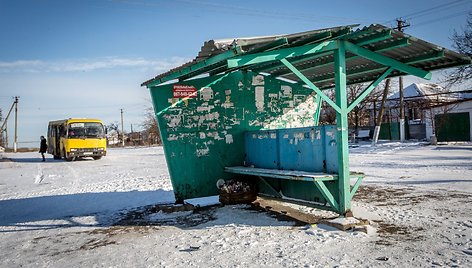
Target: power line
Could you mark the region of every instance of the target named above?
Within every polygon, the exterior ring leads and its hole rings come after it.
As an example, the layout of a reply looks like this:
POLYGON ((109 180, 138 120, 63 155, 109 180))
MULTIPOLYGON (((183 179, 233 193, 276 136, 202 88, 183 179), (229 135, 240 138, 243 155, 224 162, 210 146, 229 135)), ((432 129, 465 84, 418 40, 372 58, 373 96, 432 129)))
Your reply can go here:
MULTIPOLYGON (((180 2, 181 4, 201 6, 219 11, 220 13, 224 13, 247 16, 274 18, 284 20, 293 20, 313 22, 313 21, 322 22, 331 21, 329 22, 352 23, 357 23, 361 21, 367 21, 363 18, 353 18, 333 16, 314 15, 310 13, 291 12, 287 12, 272 10, 255 9, 233 5, 222 4, 221 2, 215 3, 206 1, 192 0, 178 0, 174 2, 180 2)), ((136 2, 119 0, 111 2, 117 4, 122 4, 138 6, 144 6, 150 8, 157 7, 161 7, 163 3, 147 2, 148 1, 136 2)))
MULTIPOLYGON (((459 0, 452 2, 443 4, 429 8, 411 13, 410 14, 399 16, 402 18, 409 19, 413 19, 424 16, 434 14, 432 13, 442 12, 446 9, 447 9, 465 4, 470 4, 470 0, 459 0)), ((395 19, 392 19, 381 24, 388 24, 388 23, 396 21, 395 19)))
POLYGON ((417 27, 423 26, 428 24, 437 22, 442 21, 453 18, 470 13, 470 11, 464 11, 460 12, 452 14, 437 18, 422 22, 419 23, 412 26, 412 28, 417 27))
POLYGON ((470 0, 459 0, 439 5, 434 7, 419 11, 403 16, 403 17, 407 18, 411 18, 415 17, 424 16, 421 14, 428 13, 431 11, 437 12, 436 9, 442 9, 439 11, 443 11, 444 10, 443 6, 444 7, 450 8, 449 7, 457 5, 457 3, 468 1, 467 2, 470 0))

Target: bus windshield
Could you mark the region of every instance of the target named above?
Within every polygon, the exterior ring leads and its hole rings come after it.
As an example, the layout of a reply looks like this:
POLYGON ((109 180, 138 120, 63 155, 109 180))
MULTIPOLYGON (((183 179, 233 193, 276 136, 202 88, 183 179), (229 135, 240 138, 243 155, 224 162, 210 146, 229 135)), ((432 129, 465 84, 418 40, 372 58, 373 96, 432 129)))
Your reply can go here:
POLYGON ((102 124, 100 123, 90 122, 87 122, 83 123, 73 123, 69 124, 68 129, 68 138, 104 138, 104 128, 102 124))

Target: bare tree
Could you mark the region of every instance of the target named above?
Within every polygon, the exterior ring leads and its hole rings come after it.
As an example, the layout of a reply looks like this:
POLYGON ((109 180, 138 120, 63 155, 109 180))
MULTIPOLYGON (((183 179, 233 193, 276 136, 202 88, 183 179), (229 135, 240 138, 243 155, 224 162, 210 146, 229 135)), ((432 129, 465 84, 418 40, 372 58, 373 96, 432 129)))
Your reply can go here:
MULTIPOLYGON (((379 102, 382 95, 382 90, 379 90, 380 87, 378 87, 372 92, 354 108, 348 115, 348 122, 350 127, 355 129, 356 133, 360 127, 371 125, 370 124, 370 110, 373 106, 371 104, 376 102, 379 102)), ((325 102, 323 102, 322 109, 322 113, 319 121, 323 124, 335 124, 336 117, 336 113, 334 109, 325 102)), ((352 103, 362 92, 366 86, 365 84, 354 84, 347 87, 347 97, 348 103, 352 103)), ((335 94, 334 90, 326 90, 325 93, 327 96, 334 100, 334 96, 335 94)))
MULTIPOLYGON (((453 43, 453 47, 460 53, 467 56, 472 57, 472 13, 469 13, 466 21, 466 25, 464 29, 460 32, 454 31, 452 38, 453 43)), ((471 64, 459 67, 448 73, 448 77, 444 80, 449 86, 455 84, 459 84, 464 82, 472 78, 472 65, 471 64)))
POLYGON ((107 125, 108 133, 109 137, 111 137, 112 141, 108 141, 111 143, 109 144, 115 144, 115 140, 114 139, 116 134, 117 139, 121 142, 123 138, 123 136, 120 130, 120 126, 118 122, 113 122, 107 125))
MULTIPOLYGON (((336 123, 336 112, 333 107, 330 106, 327 102, 323 101, 322 101, 320 117, 320 125, 332 125, 336 123)), ((334 100, 335 93, 335 89, 329 89, 324 91, 324 94, 331 99, 334 100)))
POLYGON ((146 108, 144 121, 142 123, 143 131, 143 135, 149 144, 162 144, 162 141, 157 122, 156 117, 154 111, 151 107, 147 107, 149 108, 146 108))

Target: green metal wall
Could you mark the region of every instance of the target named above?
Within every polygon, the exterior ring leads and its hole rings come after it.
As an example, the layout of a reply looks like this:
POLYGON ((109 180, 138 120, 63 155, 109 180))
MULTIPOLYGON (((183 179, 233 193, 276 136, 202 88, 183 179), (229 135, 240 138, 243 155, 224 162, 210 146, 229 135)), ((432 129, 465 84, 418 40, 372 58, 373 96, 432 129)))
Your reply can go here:
POLYGON ((219 178, 228 179, 235 175, 224 174, 224 167, 243 165, 244 157, 244 132, 249 130, 312 126, 315 107, 311 89, 268 77, 247 72, 238 71, 225 76, 214 76, 176 83, 193 86, 199 90, 197 97, 184 101, 172 98, 173 84, 163 85, 150 88, 153 103, 163 141, 164 149, 174 191, 177 200, 214 195, 218 194, 216 183, 219 178))
POLYGON ((463 113, 452 113, 435 115, 435 120, 436 136, 438 141, 470 141, 470 114, 467 112, 463 113))
POLYGON ((400 132, 399 123, 397 122, 394 122, 390 123, 382 123, 381 126, 379 134, 379 139, 386 140, 400 140, 400 132))

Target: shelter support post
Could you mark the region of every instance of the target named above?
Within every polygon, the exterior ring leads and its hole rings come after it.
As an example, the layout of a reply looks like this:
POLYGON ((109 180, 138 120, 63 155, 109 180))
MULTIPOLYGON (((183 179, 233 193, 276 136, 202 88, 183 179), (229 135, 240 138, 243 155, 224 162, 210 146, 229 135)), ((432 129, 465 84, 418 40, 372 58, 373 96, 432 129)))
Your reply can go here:
POLYGON ((346 70, 345 47, 345 43, 339 40, 338 47, 334 52, 335 85, 336 97, 336 103, 339 108, 336 112, 337 138, 338 160, 338 193, 339 213, 343 215, 350 211, 351 207, 350 188, 350 174, 349 167, 348 144, 348 108, 346 84, 346 70))
POLYGON ((314 116, 314 126, 318 126, 319 125, 319 121, 321 109, 322 100, 320 96, 317 93, 314 100, 316 106, 314 116))

